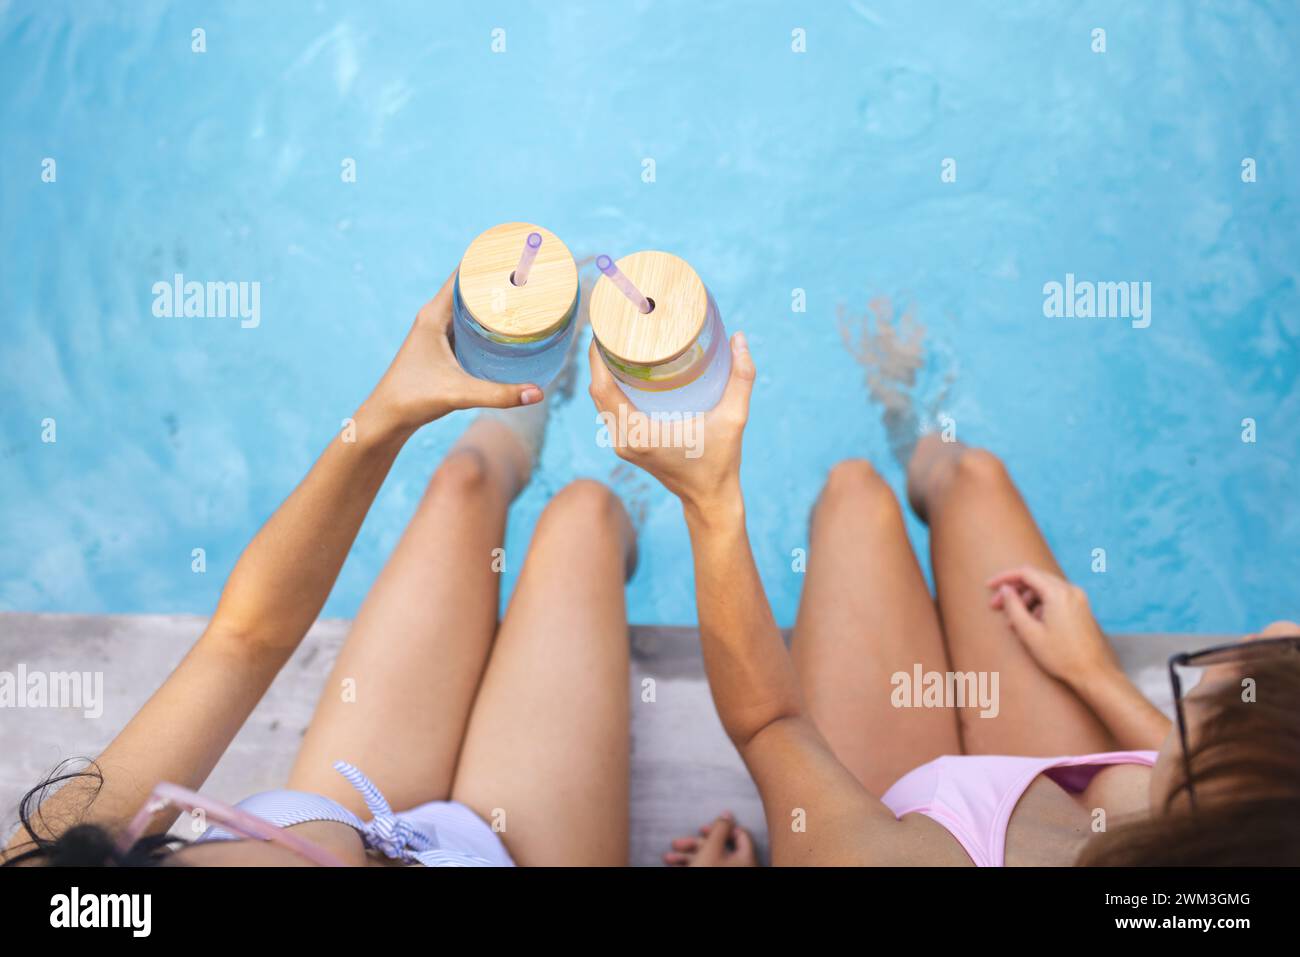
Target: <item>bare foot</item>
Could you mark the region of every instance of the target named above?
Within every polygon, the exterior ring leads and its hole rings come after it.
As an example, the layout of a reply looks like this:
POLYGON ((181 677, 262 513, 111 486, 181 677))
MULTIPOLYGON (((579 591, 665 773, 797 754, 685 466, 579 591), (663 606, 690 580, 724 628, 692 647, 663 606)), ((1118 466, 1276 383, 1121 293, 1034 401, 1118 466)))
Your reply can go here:
POLYGON ((700 835, 678 838, 672 841, 672 850, 664 854, 664 863, 669 866, 755 867, 759 865, 752 837, 746 829, 736 824, 730 812, 726 812, 710 824, 700 827, 700 835))
POLYGON ((925 328, 916 318, 913 308, 909 306, 899 314, 889 299, 882 296, 870 301, 867 315, 855 319, 841 306, 839 310, 840 334, 845 346, 864 369, 867 389, 872 402, 879 406, 891 452, 900 465, 906 468, 921 436, 937 419, 955 378, 951 370, 944 373, 942 355, 927 345, 925 328))

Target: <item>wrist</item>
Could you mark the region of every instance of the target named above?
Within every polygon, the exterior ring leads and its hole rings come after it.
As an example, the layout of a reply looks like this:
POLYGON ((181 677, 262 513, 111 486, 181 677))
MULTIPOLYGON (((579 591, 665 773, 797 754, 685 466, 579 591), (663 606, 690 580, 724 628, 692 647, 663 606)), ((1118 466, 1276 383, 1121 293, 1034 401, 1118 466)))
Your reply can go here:
POLYGON ((743 525, 745 516, 743 497, 738 480, 731 481, 702 493, 684 494, 680 497, 687 525, 690 529, 743 525))
POLYGON ((419 428, 419 424, 408 421, 389 404, 372 396, 363 403, 354 414, 355 438, 358 444, 382 447, 396 444, 400 446, 419 428))
POLYGON ((390 381, 390 375, 385 375, 367 397, 358 411, 367 413, 374 424, 374 430, 382 429, 391 434, 405 432, 408 437, 421 427, 448 414, 452 409, 443 398, 421 396, 415 399, 410 396, 410 390, 390 381))
POLYGON ((1077 669, 1070 675, 1067 683, 1085 700, 1092 700, 1127 679, 1116 661, 1105 658, 1101 658, 1077 669))

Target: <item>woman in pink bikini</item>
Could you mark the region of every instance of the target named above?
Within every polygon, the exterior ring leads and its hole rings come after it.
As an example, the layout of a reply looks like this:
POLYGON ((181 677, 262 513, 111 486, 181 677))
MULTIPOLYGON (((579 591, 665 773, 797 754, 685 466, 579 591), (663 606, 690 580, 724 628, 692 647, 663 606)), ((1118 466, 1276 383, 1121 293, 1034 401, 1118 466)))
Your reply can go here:
MULTIPOLYGON (((773 863, 934 865, 1199 864, 1300 864, 1300 637, 1300 625, 1276 622, 1251 641, 1171 661, 1179 719, 1174 727, 1124 676, 1079 587, 1068 584, 1003 465, 992 454, 928 436, 919 442, 908 464, 908 501, 929 527, 937 601, 932 598, 906 536, 901 509, 885 482, 862 460, 836 465, 813 512, 807 583, 788 652, 764 596, 748 542, 739 474, 741 443, 755 371, 742 333, 733 337, 733 373, 723 400, 707 417, 703 456, 691 459, 675 448, 622 448, 619 455, 650 472, 681 500, 692 541, 703 659, 719 716, 755 780, 764 804, 773 863), (998 675, 996 707, 898 707, 898 679, 917 673, 998 675), (1203 667, 1205 676, 1185 698, 1178 669, 1203 667)), ((726 815, 694 836, 678 839, 664 859, 674 865, 755 865, 751 836, 726 815)), ((594 353, 591 394, 599 410, 614 411, 625 399, 594 353)))

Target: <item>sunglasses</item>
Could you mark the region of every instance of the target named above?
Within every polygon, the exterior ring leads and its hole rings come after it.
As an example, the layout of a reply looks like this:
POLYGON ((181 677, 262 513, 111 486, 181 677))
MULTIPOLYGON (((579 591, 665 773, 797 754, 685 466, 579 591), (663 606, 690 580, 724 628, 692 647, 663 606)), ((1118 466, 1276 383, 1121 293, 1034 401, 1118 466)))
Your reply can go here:
POLYGON ((175 784, 160 781, 116 841, 116 851, 125 855, 145 832, 159 813, 170 807, 179 813, 200 814, 207 820, 242 838, 277 844, 298 854, 314 864, 333 867, 347 866, 344 862, 331 852, 299 837, 288 830, 272 824, 247 812, 175 784))
POLYGON ((1177 725, 1182 752, 1185 787, 1192 807, 1196 808, 1196 797, 1194 789, 1185 710, 1184 689, 1195 686, 1195 682, 1185 685, 1179 673, 1180 668, 1210 669, 1225 666, 1246 666, 1293 656, 1300 656, 1300 635, 1246 640, 1212 647, 1195 652, 1175 654, 1169 658, 1168 668, 1177 718, 1177 725))

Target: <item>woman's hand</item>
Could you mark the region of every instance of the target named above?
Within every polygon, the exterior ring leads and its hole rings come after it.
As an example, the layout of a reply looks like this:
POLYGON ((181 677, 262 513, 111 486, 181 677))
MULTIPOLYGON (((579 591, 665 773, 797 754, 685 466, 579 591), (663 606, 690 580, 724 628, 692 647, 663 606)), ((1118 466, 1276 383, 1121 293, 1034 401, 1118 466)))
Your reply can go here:
POLYGON ((743 334, 738 332, 731 338, 732 360, 730 378, 720 402, 708 413, 652 423, 646 414, 636 410, 603 363, 594 340, 589 351, 592 380, 590 394, 607 427, 617 455, 647 471, 682 501, 686 508, 704 512, 728 501, 739 501, 739 471, 743 433, 748 417, 749 402, 756 371, 743 334))
POLYGON ((992 591, 990 606, 1004 614, 1012 630, 1028 649, 1035 660, 1048 674, 1071 685, 1076 685, 1101 673, 1118 667, 1109 643, 1100 630, 1090 610, 1086 593, 1059 576, 1030 566, 1023 566, 994 575, 986 584, 992 591))
POLYGON ((455 357, 449 336, 452 319, 453 274, 434 297, 420 309, 409 333, 390 366, 372 393, 365 406, 400 428, 411 431, 454 410, 478 407, 506 408, 539 402, 543 397, 542 389, 533 384, 498 384, 471 376, 461 368, 455 357))

